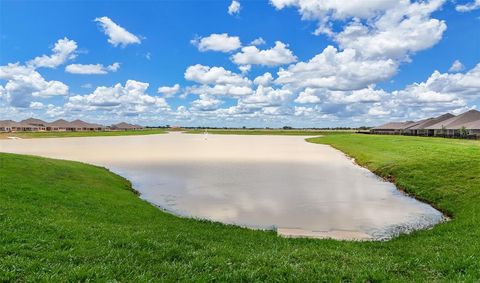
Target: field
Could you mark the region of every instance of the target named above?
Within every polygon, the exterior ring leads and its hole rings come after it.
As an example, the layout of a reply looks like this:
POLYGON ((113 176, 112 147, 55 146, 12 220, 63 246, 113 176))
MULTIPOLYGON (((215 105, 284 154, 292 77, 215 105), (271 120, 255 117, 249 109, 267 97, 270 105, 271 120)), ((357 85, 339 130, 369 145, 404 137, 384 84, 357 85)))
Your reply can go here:
POLYGON ((0 139, 6 139, 10 137, 23 138, 48 138, 71 137, 82 137, 105 136, 116 136, 139 135, 143 135, 158 134, 165 133, 167 129, 161 129, 155 128, 157 129, 130 130, 122 131, 95 131, 73 132, 11 132, 13 133, 0 132, 0 139))
POLYGON ((478 281, 480 277, 480 168, 480 142, 432 138, 327 133, 322 137, 309 139, 310 142, 329 144, 355 158, 356 162, 393 181, 403 190, 434 205, 452 217, 451 221, 439 225, 432 229, 401 236, 386 242, 343 242, 331 240, 297 239, 278 238, 274 232, 255 231, 211 222, 180 218, 164 212, 137 197, 128 181, 102 168, 74 162, 0 153, 0 281, 156 281, 160 280, 211 281, 371 281, 478 281))

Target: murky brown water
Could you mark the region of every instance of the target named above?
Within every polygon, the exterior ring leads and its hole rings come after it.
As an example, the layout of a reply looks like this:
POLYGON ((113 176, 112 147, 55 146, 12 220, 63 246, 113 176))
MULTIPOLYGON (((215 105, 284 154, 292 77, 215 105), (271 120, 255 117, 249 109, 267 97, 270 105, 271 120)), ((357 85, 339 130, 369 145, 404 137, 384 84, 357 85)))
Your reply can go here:
POLYGON ((174 133, 165 135, 16 140, 0 140, 0 151, 29 154, 80 161, 105 166, 132 181, 135 188, 141 192, 143 198, 178 215, 208 219, 256 228, 277 228, 284 235, 303 235, 344 239, 385 239, 400 233, 432 226, 443 219, 442 214, 430 206, 400 193, 392 184, 383 181, 367 170, 356 165, 340 152, 328 146, 306 143, 303 137, 211 135, 207 136, 174 133))

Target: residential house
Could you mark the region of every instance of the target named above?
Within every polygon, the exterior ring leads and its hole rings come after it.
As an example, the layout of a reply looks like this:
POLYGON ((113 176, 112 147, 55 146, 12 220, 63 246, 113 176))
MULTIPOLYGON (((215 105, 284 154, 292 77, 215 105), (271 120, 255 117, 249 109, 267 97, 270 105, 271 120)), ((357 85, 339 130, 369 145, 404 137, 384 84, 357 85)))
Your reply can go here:
POLYGON ((115 130, 140 130, 145 128, 139 125, 136 125, 123 122, 120 123, 116 124, 115 124, 110 127, 110 129, 115 130))
POLYGON ((97 124, 89 123, 78 119, 71 122, 70 123, 71 127, 75 129, 75 131, 101 131, 105 129, 105 127, 101 125, 97 124))
POLYGON ((60 119, 53 122, 47 124, 47 131, 75 131, 75 127, 71 125, 71 123, 63 119, 60 119))
POLYGON ((433 130, 435 136, 458 136, 462 135, 462 131, 466 131, 467 135, 469 131, 475 132, 480 129, 471 128, 472 126, 474 127, 479 124, 477 123, 480 119, 480 112, 476 110, 471 110, 462 114, 440 122, 430 126, 424 128, 427 130, 433 130))
POLYGON ((406 122, 390 122, 371 129, 371 132, 377 134, 403 134, 408 127, 415 125, 415 121, 408 121, 406 122))
POLYGON ((428 136, 433 136, 434 134, 434 130, 430 130, 426 129, 428 127, 436 124, 451 118, 455 117, 455 115, 448 113, 442 115, 435 118, 431 118, 422 120, 417 123, 417 124, 412 126, 407 129, 409 133, 409 134, 413 135, 428 136))
POLYGON ((28 129, 35 131, 46 131, 46 126, 48 123, 42 120, 34 118, 31 118, 27 119, 20 121, 20 124, 24 126, 28 129), (30 126, 34 126, 34 128, 28 127, 30 126))

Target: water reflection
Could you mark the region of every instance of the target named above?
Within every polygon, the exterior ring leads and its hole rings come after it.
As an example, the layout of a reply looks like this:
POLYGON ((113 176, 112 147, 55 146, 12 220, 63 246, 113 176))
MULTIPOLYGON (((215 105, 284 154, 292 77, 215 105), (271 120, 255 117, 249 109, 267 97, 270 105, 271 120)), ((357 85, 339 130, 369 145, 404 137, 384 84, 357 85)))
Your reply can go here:
POLYGON ((209 136, 208 141, 196 135, 171 134, 156 136, 51 139, 46 140, 1 141, 1 150, 78 160, 105 166, 130 179, 143 198, 177 214, 258 228, 296 228, 309 231, 347 231, 360 232, 376 238, 385 238, 402 231, 427 227, 442 220, 442 215, 430 206, 403 195, 390 183, 384 182, 367 170, 355 165, 341 153, 326 146, 309 144, 297 137, 209 136))

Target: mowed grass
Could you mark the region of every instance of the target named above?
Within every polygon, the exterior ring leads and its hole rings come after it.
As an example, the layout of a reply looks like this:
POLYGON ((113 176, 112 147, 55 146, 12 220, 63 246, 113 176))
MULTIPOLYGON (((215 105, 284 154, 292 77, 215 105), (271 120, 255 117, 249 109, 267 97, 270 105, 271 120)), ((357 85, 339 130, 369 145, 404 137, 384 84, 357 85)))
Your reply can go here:
POLYGON ((0 281, 175 281, 295 281, 302 282, 335 281, 373 282, 384 281, 464 281, 471 282, 480 280, 480 142, 443 139, 349 134, 339 134, 310 139, 310 142, 331 144, 355 158, 358 163, 368 167, 378 174, 395 180, 398 185, 409 192, 432 203, 453 217, 451 221, 439 225, 432 229, 401 236, 386 242, 357 242, 305 239, 286 239, 278 237, 272 232, 256 231, 204 221, 180 218, 166 213, 138 198, 131 190, 130 183, 102 168, 80 163, 9 154, 0 154, 0 281))
POLYGON ((159 134, 166 133, 166 129, 154 128, 156 129, 129 130, 123 131, 98 131, 66 132, 14 132, 8 133, 6 132, 0 133, 0 139, 6 139, 10 137, 25 138, 25 139, 36 138, 48 138, 71 137, 82 137, 105 136, 121 136, 140 135, 144 135, 159 134))
MULTIPOLYGON (((353 130, 340 130, 336 131, 330 130, 294 130, 272 129, 208 129, 207 132, 213 134, 236 135, 282 135, 305 136, 317 136, 325 134, 331 134, 346 133, 353 132, 353 130)), ((204 134, 206 130, 200 129, 193 130, 189 130, 184 133, 191 134, 204 134)))

